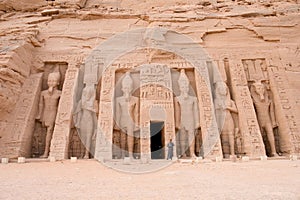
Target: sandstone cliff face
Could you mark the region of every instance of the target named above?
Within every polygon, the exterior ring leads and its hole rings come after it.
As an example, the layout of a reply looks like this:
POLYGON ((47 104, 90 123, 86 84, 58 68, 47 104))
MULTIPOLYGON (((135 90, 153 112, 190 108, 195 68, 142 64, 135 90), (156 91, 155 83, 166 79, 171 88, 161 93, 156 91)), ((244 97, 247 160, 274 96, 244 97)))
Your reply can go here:
MULTIPOLYGON (((37 88, 46 89, 46 76, 51 70, 58 69, 65 72, 65 62, 69 69, 78 67, 91 52, 101 43, 116 34, 135 29, 160 26, 188 36, 203 47, 215 61, 221 63, 226 57, 232 63, 243 65, 242 60, 253 59, 266 59, 269 70, 269 75, 273 73, 274 80, 270 80, 277 93, 277 102, 280 102, 280 110, 278 115, 283 116, 280 123, 295 133, 292 137, 294 152, 300 152, 299 126, 300 116, 300 93, 299 89, 300 57, 300 4, 296 1, 282 1, 270 0, 266 1, 246 0, 233 1, 225 0, 198 0, 180 1, 166 0, 144 1, 140 3, 133 3, 129 0, 71 0, 56 0, 53 5, 49 5, 43 0, 18 1, 8 0, 1 0, 0 5, 0 116, 0 157, 7 155, 13 157, 21 155, 31 156, 30 148, 34 126, 36 108, 33 104, 37 99, 31 99, 30 103, 20 99, 25 89, 30 91, 30 87, 41 90, 37 88), (26 119, 31 126, 17 133, 16 128, 22 125, 16 123, 21 107, 28 107, 31 114, 26 119), (44 76, 33 84, 32 75, 36 75, 43 72, 44 76), (21 145, 25 144, 26 148, 21 145)), ((289 146, 291 142, 284 142, 283 146, 289 146)), ((31 94, 38 97, 39 92, 31 94)))

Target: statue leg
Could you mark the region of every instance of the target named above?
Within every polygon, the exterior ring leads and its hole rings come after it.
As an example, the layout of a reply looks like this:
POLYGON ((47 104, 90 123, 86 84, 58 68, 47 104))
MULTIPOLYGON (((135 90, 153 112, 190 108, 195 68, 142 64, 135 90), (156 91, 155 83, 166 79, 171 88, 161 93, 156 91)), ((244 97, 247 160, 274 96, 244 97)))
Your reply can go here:
POLYGON ((188 138, 189 146, 190 156, 191 158, 195 158, 196 157, 195 152, 195 136, 194 131, 188 131, 188 138))
POLYGON ((267 137, 271 148, 271 156, 278 156, 276 152, 275 144, 275 140, 273 132, 273 129, 270 123, 268 123, 265 128, 267 133, 267 137))
POLYGON ((235 144, 234 139, 234 133, 230 131, 228 133, 229 144, 230 150, 230 155, 235 155, 235 151, 233 150, 235 149, 234 142, 235 144))
POLYGON ((128 147, 129 157, 132 158, 133 158, 134 141, 134 138, 133 131, 128 131, 127 140, 128 147))
POLYGON ((126 132, 125 134, 122 130, 120 133, 120 144, 121 154, 121 158, 123 158, 127 155, 125 155, 126 149, 125 151, 126 147, 126 132))
POLYGON ((86 144, 85 148, 86 147, 84 159, 89 159, 89 155, 91 146, 91 142, 92 136, 93 135, 89 134, 86 136, 86 142, 85 146, 86 144))
POLYGON ((42 156, 40 157, 43 158, 47 158, 49 154, 50 150, 51 141, 54 127, 54 125, 50 125, 52 126, 47 127, 46 139, 45 146, 45 150, 42 156))
POLYGON ((187 135, 185 130, 183 129, 181 129, 180 132, 180 138, 179 142, 180 146, 180 153, 181 157, 185 157, 186 155, 186 149, 187 151, 186 144, 186 137, 187 135))

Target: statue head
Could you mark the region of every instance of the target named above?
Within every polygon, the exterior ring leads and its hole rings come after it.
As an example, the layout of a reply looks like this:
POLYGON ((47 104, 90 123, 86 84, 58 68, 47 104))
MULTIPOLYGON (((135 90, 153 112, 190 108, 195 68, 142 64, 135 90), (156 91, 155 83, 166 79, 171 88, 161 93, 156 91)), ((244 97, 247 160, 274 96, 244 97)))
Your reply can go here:
POLYGON ((225 82, 221 81, 215 83, 216 88, 215 92, 216 90, 216 95, 220 95, 225 96, 228 94, 228 88, 225 82))
POLYGON ((48 77, 47 83, 49 88, 48 89, 49 92, 52 92, 54 88, 55 88, 59 85, 60 77, 60 73, 58 72, 53 72, 49 74, 48 77))
POLYGON ((260 100, 264 100, 265 98, 264 93, 265 95, 265 88, 264 83, 263 85, 260 81, 258 82, 253 83, 253 87, 254 87, 256 93, 260 96, 260 100))
POLYGON ((185 73, 185 70, 183 69, 181 69, 180 75, 178 80, 179 88, 182 94, 186 97, 188 96, 189 86, 189 80, 185 73))
POLYGON ((125 97, 128 98, 131 93, 133 89, 133 81, 131 77, 129 72, 126 72, 126 74, 122 81, 122 90, 125 97))

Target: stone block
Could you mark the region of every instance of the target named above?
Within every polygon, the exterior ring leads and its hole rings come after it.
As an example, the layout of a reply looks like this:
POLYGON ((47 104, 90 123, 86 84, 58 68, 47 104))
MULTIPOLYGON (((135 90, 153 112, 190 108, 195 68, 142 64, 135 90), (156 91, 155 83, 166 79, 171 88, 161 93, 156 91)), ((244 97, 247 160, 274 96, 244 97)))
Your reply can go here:
POLYGON ((295 161, 298 159, 297 155, 291 155, 290 158, 290 160, 295 161))
POLYGON ((230 155, 230 157, 229 157, 231 161, 236 162, 237 160, 237 156, 235 155, 230 155))
POLYGON ((249 162, 250 160, 251 159, 247 156, 243 156, 242 159, 243 162, 249 162))
POLYGON ((77 157, 71 157, 71 159, 70 159, 72 163, 78 162, 77 161, 77 157))
POLYGON ((18 163, 25 163, 25 157, 18 157, 18 163))
POLYGON ((191 159, 179 159, 179 162, 183 164, 192 164, 193 162, 193 160, 191 159))
POLYGON ((45 9, 47 10, 43 10, 41 13, 42 16, 49 16, 57 14, 59 14, 59 10, 57 9, 45 9))
POLYGON ((175 162, 179 159, 175 156, 173 156, 172 159, 173 162, 175 162))
POLYGON ((222 162, 223 161, 223 157, 219 156, 218 157, 217 156, 215 160, 217 161, 215 162, 222 162))
POLYGON ((49 159, 50 162, 56 162, 56 158, 52 156, 50 156, 49 159))
POLYGON ((267 160, 267 156, 260 156, 260 160, 262 161, 266 161, 267 160))
POLYGON ((130 165, 131 164, 131 160, 130 157, 125 157, 123 161, 123 164, 126 165, 130 165))
POLYGON ((9 162, 9 158, 2 158, 1 161, 2 164, 8 164, 9 162))
POLYGON ((143 159, 143 157, 140 159, 142 164, 148 164, 149 163, 149 159, 145 157, 143 159))

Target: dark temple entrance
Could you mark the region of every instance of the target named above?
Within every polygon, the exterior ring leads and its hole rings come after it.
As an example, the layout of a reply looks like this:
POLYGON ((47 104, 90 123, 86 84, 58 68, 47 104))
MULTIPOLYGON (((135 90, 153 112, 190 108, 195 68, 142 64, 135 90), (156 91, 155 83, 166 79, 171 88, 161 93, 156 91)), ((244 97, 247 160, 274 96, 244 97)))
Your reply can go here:
POLYGON ((151 143, 151 159, 163 159, 165 158, 164 151, 164 143, 165 145, 163 130, 164 126, 164 122, 150 122, 151 143))

